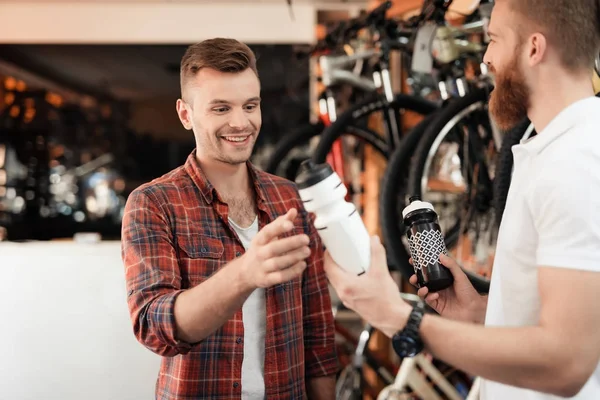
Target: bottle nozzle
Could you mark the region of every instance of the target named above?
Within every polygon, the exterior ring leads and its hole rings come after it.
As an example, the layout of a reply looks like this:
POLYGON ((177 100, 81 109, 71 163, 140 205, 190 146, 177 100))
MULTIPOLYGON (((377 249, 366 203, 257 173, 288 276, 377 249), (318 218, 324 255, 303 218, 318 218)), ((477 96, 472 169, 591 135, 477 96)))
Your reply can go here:
POLYGON ((301 171, 308 171, 313 170, 316 166, 314 162, 311 158, 305 159, 307 160, 302 161, 301 166, 300 164, 301 171))
POLYGON ((313 161, 310 157, 301 163, 298 174, 296 178, 296 183, 299 189, 303 189, 311 186, 322 181, 335 172, 328 163, 318 164, 313 161))
POLYGON ((422 198, 418 195, 414 195, 409 198, 409 202, 411 203, 415 201, 420 201, 421 199, 422 198))

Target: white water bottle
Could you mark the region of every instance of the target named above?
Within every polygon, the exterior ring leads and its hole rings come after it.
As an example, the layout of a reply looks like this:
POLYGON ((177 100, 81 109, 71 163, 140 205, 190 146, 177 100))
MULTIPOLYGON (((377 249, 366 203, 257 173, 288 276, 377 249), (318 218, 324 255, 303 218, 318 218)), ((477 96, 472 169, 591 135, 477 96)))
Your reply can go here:
POLYGON ((355 205, 344 200, 348 191, 338 176, 328 164, 316 164, 311 160, 306 160, 301 165, 300 172, 296 179, 296 183, 305 208, 309 212, 314 213, 316 217, 314 223, 316 229, 333 260, 342 268, 357 275, 361 275, 369 269, 371 255, 370 236, 355 205))

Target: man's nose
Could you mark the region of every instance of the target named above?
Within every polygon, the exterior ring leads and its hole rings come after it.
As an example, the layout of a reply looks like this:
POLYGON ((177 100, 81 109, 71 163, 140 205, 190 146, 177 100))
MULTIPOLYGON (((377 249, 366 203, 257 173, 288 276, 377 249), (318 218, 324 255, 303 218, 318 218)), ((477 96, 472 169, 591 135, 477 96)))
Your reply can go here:
POLYGON ((491 58, 489 54, 489 46, 488 48, 484 54, 483 58, 483 62, 488 66, 491 66, 491 58))
POLYGON ((230 113, 231 117, 229 121, 229 126, 234 129, 241 130, 245 129, 249 125, 249 121, 247 116, 243 109, 237 109, 230 113))

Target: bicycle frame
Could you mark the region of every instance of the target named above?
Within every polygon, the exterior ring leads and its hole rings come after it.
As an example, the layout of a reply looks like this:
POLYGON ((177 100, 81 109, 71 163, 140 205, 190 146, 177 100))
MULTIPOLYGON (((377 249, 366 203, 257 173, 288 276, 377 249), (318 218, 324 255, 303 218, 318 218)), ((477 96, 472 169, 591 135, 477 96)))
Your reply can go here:
MULTIPOLYGON (((326 94, 325 98, 319 101, 320 119, 327 127, 337 120, 337 105, 330 87, 340 84, 347 84, 355 88, 368 92, 374 92, 383 87, 386 97, 389 101, 393 100, 393 93, 389 71, 386 62, 379 71, 375 71, 371 79, 361 76, 357 73, 348 70, 353 64, 358 63, 356 70, 360 70, 365 61, 374 57, 383 55, 381 51, 376 49, 367 49, 351 55, 324 55, 319 57, 319 63, 322 73, 322 81, 326 88, 326 94)), ((343 150, 339 139, 333 145, 327 160, 332 166, 335 172, 345 181, 343 154, 343 150)), ((392 131, 392 136, 396 133, 392 131)))
POLYGON ((443 399, 431 386, 423 375, 424 372, 431 380, 433 384, 434 382, 449 400, 462 400, 462 397, 449 381, 448 382, 439 370, 422 354, 419 354, 414 357, 409 358, 405 358, 402 362, 400 369, 393 384, 386 387, 379 394, 376 400, 387 400, 395 392, 402 392, 406 387, 410 387, 421 398, 431 400, 441 400, 443 399), (419 366, 423 373, 421 373, 416 367, 419 366))

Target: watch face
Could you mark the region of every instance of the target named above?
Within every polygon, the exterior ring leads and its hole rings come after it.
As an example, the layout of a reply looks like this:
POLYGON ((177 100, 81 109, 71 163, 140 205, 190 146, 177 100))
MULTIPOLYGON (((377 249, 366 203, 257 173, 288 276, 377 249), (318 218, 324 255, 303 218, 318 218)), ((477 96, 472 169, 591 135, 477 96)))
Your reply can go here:
POLYGON ((394 335, 392 340, 392 344, 395 351, 400 357, 413 357, 423 350, 424 345, 419 335, 419 327, 423 314, 423 303, 418 303, 413 309, 409 317, 407 324, 404 329, 394 335))
POLYGON ((403 336, 399 336, 401 337, 397 337, 393 344, 393 346, 397 354, 401 357, 412 357, 418 353, 418 346, 415 340, 409 337, 403 336))

